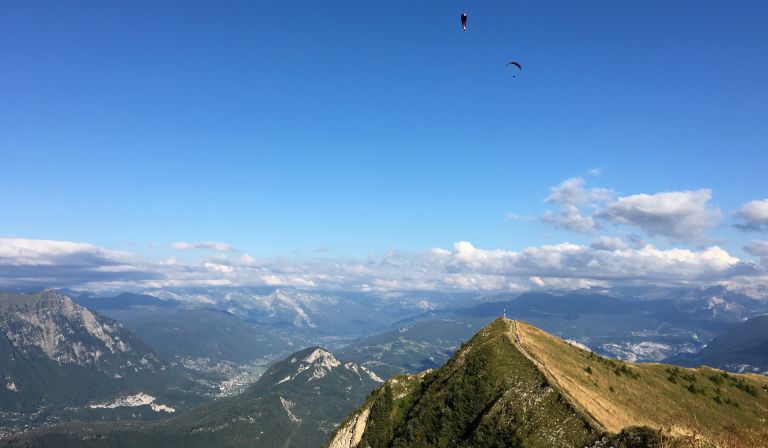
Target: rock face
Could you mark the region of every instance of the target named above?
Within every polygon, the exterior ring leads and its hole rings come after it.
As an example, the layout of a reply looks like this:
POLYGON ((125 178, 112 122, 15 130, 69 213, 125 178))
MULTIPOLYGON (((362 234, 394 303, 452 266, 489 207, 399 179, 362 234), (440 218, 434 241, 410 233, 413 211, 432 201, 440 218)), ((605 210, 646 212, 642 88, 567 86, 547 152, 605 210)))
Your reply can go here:
POLYGON ((155 371, 163 368, 163 363, 145 346, 115 321, 98 316, 76 304, 67 297, 52 291, 45 291, 32 295, 0 294, 0 330, 18 355, 25 357, 37 357, 44 356, 57 363, 93 368, 114 376, 120 376, 141 371, 155 371))
POLYGON ((659 430, 675 424, 675 436, 694 434, 713 443, 723 437, 741 437, 744 446, 762 446, 756 441, 764 440, 763 423, 768 416, 768 378, 751 375, 735 375, 708 368, 687 369, 661 364, 636 364, 604 358, 521 322, 498 318, 460 348, 444 366, 433 372, 392 378, 369 397, 365 404, 352 413, 331 438, 329 446, 342 448, 506 446, 535 447, 658 446, 659 430), (723 434, 724 426, 739 435, 723 434), (688 420, 680 420, 679 415, 691 416, 688 420))
POLYGON ((350 448, 357 447, 361 440, 366 427, 366 423, 370 413, 370 409, 366 407, 355 414, 343 425, 339 428, 330 443, 328 448, 350 448))
POLYGON ((75 419, 79 420, 124 418, 135 415, 139 418, 156 418, 178 408, 186 408, 204 400, 196 391, 196 385, 173 370, 140 340, 118 322, 96 314, 76 304, 66 296, 47 290, 36 294, 18 294, 0 293, 0 433, 11 433, 31 427, 75 419), (134 400, 130 410, 122 406, 89 406, 117 402, 126 397, 153 397, 148 403, 134 400))

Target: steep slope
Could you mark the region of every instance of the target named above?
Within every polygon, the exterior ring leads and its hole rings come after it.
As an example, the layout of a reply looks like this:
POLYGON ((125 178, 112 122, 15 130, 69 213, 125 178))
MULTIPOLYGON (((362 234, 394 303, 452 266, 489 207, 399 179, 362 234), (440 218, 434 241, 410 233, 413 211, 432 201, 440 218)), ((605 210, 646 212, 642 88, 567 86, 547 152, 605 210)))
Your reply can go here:
POLYGON ((647 426, 655 428, 673 425, 714 436, 727 422, 748 428, 759 428, 762 420, 768 417, 768 378, 752 375, 733 375, 710 368, 684 369, 662 364, 634 364, 603 358, 576 347, 539 329, 520 322, 511 322, 510 336, 519 340, 516 344, 538 365, 567 396, 608 431, 617 432, 628 426, 647 426))
MULTIPOLYGON (((67 297, 51 291, 45 291, 35 294, 16 294, 0 293, 0 427, 10 432, 15 427, 32 426, 52 418, 107 418, 121 415, 121 409, 129 406, 106 406, 114 401, 140 393, 178 408, 201 400, 188 392, 194 388, 192 384, 173 373, 157 355, 119 323, 95 314, 75 304, 67 297)), ((158 416, 147 402, 144 417, 158 416)))
POLYGON ((422 447, 489 446, 584 447, 605 439, 615 446, 634 446, 626 440, 655 439, 658 428, 666 428, 678 435, 696 433, 711 439, 718 438, 725 424, 757 439, 768 415, 768 379, 756 376, 729 374, 712 369, 685 369, 657 364, 634 364, 603 358, 521 322, 499 319, 482 330, 460 349, 446 365, 421 377, 396 377, 389 381, 344 422, 329 443, 333 448, 395 446, 422 447), (648 431, 629 429, 641 426, 654 428, 648 431))
POLYGON ((162 363, 144 344, 123 328, 119 323, 100 317, 77 305, 68 298, 51 291, 44 291, 33 295, 0 294, 0 329, 19 355, 33 357, 45 357, 60 364, 94 368, 102 372, 115 376, 138 372, 160 370, 162 363))
POLYGON ((287 447, 304 447, 319 446, 326 441, 334 429, 348 413, 365 400, 366 396, 382 382, 376 376, 357 364, 337 360, 330 352, 318 347, 301 350, 269 368, 261 378, 241 395, 205 404, 186 413, 155 424, 99 425, 69 425, 41 430, 9 439, 7 443, 11 446, 41 447, 45 446, 70 447, 102 446, 107 447, 158 446, 171 447, 240 447, 244 446, 287 447))
POLYGON ((713 340, 697 354, 690 356, 670 359, 671 362, 692 366, 705 365, 740 373, 761 373, 768 376, 768 314, 749 319, 745 321, 731 325, 725 332, 713 340))

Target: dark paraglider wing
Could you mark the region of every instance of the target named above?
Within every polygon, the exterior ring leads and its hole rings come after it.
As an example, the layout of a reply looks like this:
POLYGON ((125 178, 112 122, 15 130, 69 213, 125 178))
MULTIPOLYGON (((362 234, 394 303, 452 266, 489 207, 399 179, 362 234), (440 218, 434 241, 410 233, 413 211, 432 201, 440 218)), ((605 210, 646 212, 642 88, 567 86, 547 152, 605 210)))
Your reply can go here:
POLYGON ((521 64, 515 61, 509 61, 511 62, 507 63, 507 66, 513 65, 517 67, 520 70, 522 70, 522 68, 521 64))

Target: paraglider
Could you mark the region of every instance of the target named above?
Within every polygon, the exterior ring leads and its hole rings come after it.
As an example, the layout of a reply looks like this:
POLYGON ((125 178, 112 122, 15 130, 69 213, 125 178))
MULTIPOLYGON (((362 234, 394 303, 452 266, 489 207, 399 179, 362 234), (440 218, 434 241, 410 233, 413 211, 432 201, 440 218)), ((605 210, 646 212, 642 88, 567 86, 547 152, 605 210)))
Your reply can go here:
MULTIPOLYGON (((521 64, 516 61, 511 61, 506 64, 507 68, 508 67, 511 65, 515 66, 518 70, 522 70, 522 68, 521 64)), ((517 77, 515 76, 517 75, 513 75, 513 78, 517 77)))
POLYGON ((461 16, 461 25, 464 33, 467 29, 467 13, 462 13, 461 16))

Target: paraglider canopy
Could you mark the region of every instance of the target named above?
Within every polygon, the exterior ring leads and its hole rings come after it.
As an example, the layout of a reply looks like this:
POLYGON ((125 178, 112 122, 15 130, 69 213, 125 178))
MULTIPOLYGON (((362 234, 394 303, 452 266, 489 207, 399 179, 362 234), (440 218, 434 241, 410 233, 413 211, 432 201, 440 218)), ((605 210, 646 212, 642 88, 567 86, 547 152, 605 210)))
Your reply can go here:
MULTIPOLYGON (((522 70, 522 68, 521 64, 515 61, 511 61, 506 64, 507 68, 508 67, 511 65, 515 66, 518 70, 522 70)), ((513 78, 516 78, 516 75, 513 75, 513 78)))
POLYGON ((461 16, 461 25, 464 33, 467 29, 467 13, 462 13, 461 16))

